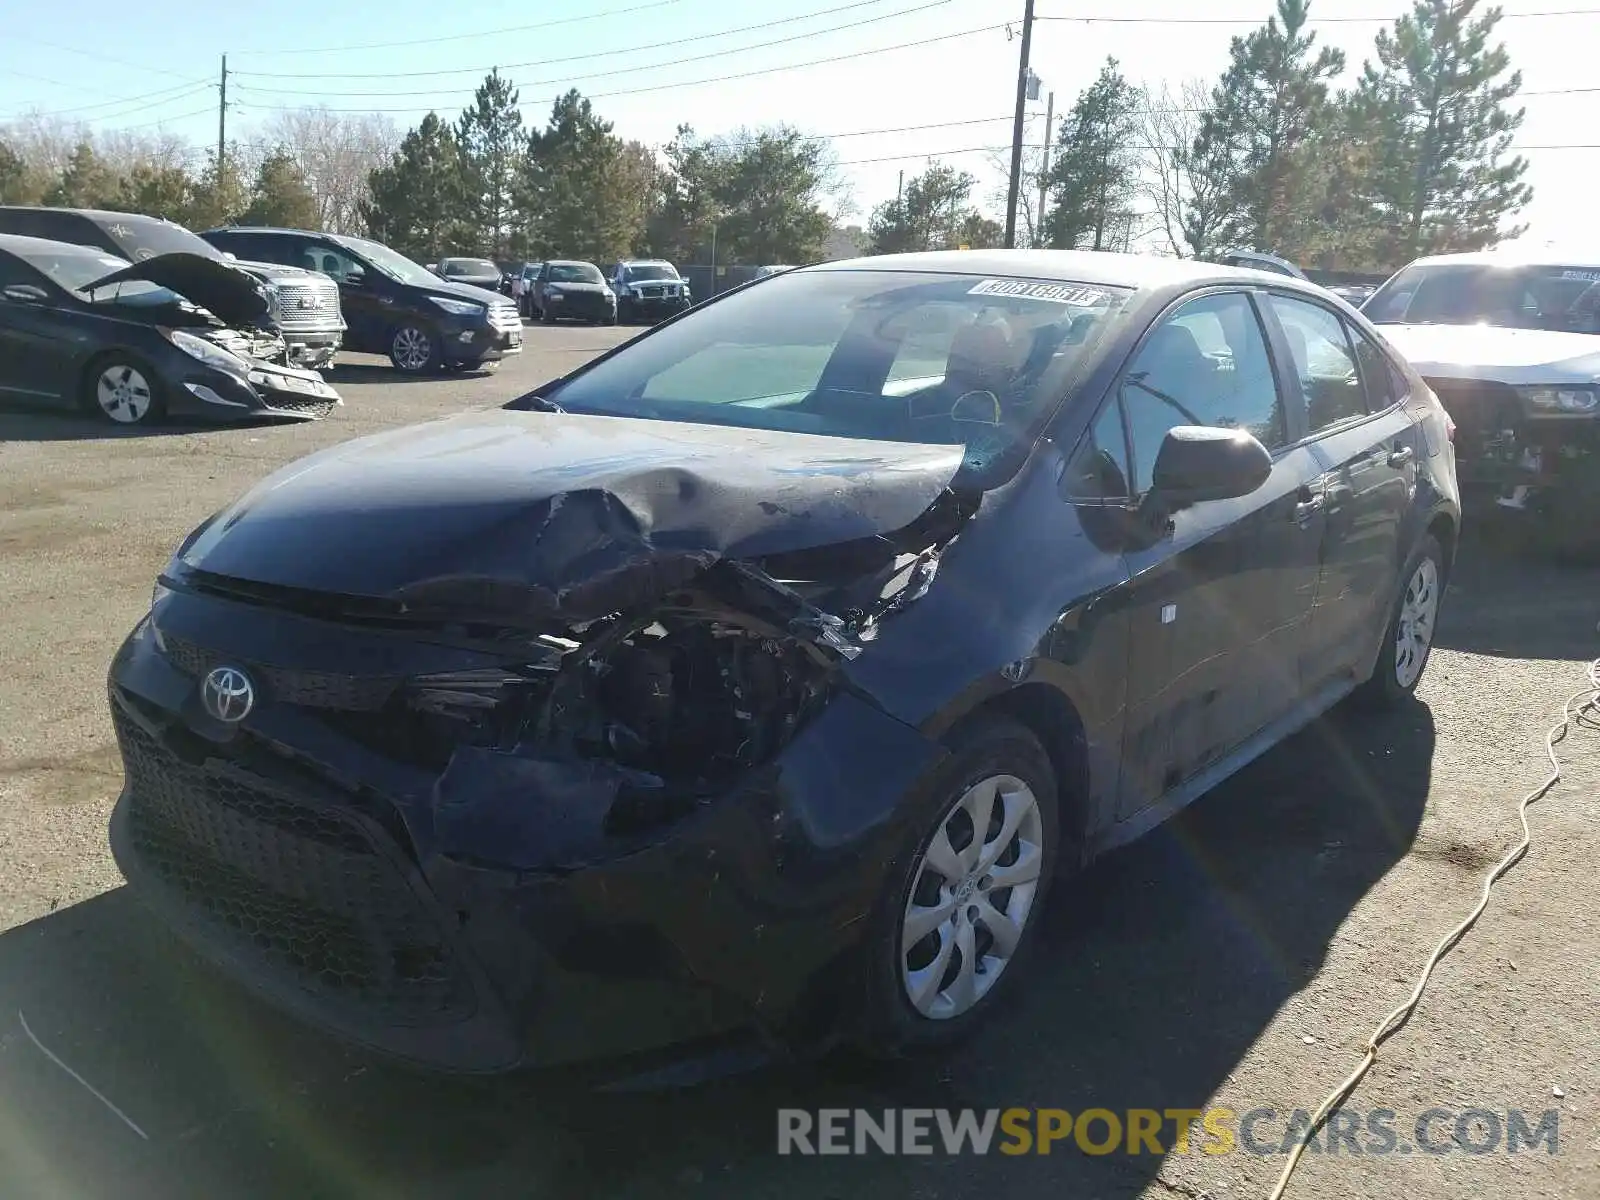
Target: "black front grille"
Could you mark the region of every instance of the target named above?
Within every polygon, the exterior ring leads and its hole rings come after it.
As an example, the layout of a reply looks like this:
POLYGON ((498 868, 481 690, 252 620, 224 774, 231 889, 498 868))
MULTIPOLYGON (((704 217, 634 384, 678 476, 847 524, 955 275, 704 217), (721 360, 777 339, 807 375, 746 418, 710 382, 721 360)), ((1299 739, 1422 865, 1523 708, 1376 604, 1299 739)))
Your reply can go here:
POLYGON ((285 669, 219 655, 188 640, 163 633, 162 643, 166 657, 179 670, 193 678, 200 678, 217 665, 231 665, 245 668, 270 698, 281 703, 319 709, 333 709, 351 712, 375 712, 383 708, 402 682, 399 676, 353 676, 323 672, 285 669))
POLYGON ((1491 436, 1503 429, 1515 428, 1522 418, 1522 407, 1516 392, 1507 385, 1493 381, 1429 378, 1425 381, 1436 394, 1460 430, 1468 434, 1491 436))
POLYGON ((273 392, 266 395, 266 403, 274 411, 298 414, 312 414, 319 417, 326 417, 336 406, 336 400, 325 397, 301 396, 278 392, 273 392))
POLYGON ((289 795, 267 780, 214 760, 204 763, 179 756, 138 725, 114 701, 112 714, 128 780, 128 828, 139 862, 181 899, 212 940, 264 960, 273 971, 289 975, 300 987, 336 1004, 353 1005, 396 1026, 458 1021, 473 1010, 472 987, 441 928, 391 860, 379 852, 368 829, 347 813, 289 795))

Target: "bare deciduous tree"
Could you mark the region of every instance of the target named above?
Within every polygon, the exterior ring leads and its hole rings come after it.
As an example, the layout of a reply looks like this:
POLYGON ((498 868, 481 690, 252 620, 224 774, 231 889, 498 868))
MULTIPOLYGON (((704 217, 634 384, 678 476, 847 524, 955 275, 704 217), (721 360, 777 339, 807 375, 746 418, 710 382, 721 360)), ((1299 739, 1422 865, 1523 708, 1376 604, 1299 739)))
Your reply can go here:
POLYGON ((1193 79, 1182 82, 1175 91, 1167 84, 1145 89, 1140 136, 1145 156, 1144 173, 1147 197, 1153 208, 1153 217, 1170 252, 1178 257, 1193 257, 1215 251, 1212 241, 1224 214, 1218 187, 1203 173, 1194 170, 1194 146, 1205 110, 1210 102, 1210 88, 1204 80, 1193 79))
POLYGON ((381 113, 355 114, 336 112, 324 106, 278 112, 262 129, 262 143, 283 148, 297 161, 316 200, 321 228, 334 233, 361 234, 366 230, 361 205, 370 196, 368 179, 373 169, 386 164, 399 145, 400 135, 393 122, 381 113))

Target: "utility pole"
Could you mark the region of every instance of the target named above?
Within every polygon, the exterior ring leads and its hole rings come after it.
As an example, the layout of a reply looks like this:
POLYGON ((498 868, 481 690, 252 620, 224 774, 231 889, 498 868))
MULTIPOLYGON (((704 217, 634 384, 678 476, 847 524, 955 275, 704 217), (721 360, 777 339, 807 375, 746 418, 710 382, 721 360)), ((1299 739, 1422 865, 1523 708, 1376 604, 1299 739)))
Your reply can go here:
POLYGON ((1035 217, 1034 243, 1036 248, 1042 240, 1045 208, 1047 201, 1048 180, 1052 139, 1054 93, 1053 89, 1048 95, 1042 157, 1038 185, 1038 206, 1035 217))
POLYGON ((228 71, 226 54, 221 55, 221 68, 219 102, 219 119, 217 153, 217 201, 220 206, 224 192, 227 92, 228 71))
POLYGON ((1025 6, 1016 92, 1016 98, 1004 244, 1006 248, 1015 248, 1016 220, 1019 194, 1026 105, 1030 68, 1029 60, 1034 14, 1034 0, 1025 0, 1025 6))

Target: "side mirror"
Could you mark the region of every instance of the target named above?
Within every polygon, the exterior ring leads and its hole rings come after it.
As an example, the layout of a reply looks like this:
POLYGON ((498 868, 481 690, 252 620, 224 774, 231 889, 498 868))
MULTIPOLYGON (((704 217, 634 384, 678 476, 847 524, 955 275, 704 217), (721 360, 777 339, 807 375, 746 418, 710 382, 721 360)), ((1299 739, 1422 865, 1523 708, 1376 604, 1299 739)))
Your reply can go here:
POLYGON ((1175 510, 1200 502, 1235 498, 1247 495, 1261 486, 1271 474, 1272 460, 1268 450, 1253 436, 1245 430, 1180 425, 1168 431, 1157 454, 1152 477, 1153 491, 1168 508, 1175 510))
POLYGON ((35 305, 47 303, 49 299, 48 293, 42 288, 31 284, 17 284, 6 286, 0 294, 7 300, 14 303, 35 305))

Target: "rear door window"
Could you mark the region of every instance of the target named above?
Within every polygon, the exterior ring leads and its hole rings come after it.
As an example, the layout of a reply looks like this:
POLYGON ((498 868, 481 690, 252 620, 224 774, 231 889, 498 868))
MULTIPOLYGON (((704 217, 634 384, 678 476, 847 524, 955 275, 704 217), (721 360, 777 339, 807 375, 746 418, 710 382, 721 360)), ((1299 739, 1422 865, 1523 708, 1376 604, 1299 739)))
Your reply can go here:
POLYGON ((1285 332, 1291 356, 1294 376, 1298 379, 1307 410, 1307 432, 1312 435, 1367 414, 1368 410, 1362 375, 1342 319, 1331 310, 1303 299, 1274 293, 1267 300, 1285 332))

